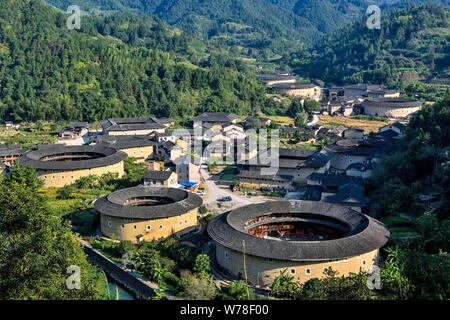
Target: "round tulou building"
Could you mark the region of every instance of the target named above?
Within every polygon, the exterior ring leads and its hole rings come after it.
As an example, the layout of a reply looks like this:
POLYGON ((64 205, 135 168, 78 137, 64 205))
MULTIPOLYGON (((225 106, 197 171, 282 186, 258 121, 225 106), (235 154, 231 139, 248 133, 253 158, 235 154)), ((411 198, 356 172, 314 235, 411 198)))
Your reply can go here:
POLYGON ((344 276, 362 271, 369 271, 377 259, 379 249, 388 241, 389 231, 378 221, 351 209, 335 204, 307 201, 274 201, 242 207, 220 216, 211 222, 208 227, 208 232, 216 244, 215 256, 218 267, 224 272, 243 279, 246 271, 249 282, 264 287, 270 285, 276 277, 285 272, 294 277, 295 281, 303 283, 311 279, 323 277, 325 271, 329 268, 344 276))
POLYGON ((100 175, 108 173, 117 173, 120 177, 124 175, 124 160, 127 156, 127 154, 114 148, 106 146, 75 146, 53 145, 47 145, 25 154, 19 158, 19 164, 36 169, 38 177, 43 181, 45 187, 61 187, 75 183, 79 178, 91 175, 100 175))
POLYGON ((139 243, 143 240, 150 241, 168 237, 175 234, 179 235, 187 233, 195 229, 198 223, 197 210, 203 203, 201 198, 197 195, 180 189, 170 188, 148 187, 139 186, 120 190, 99 199, 94 204, 96 211, 100 213, 101 219, 101 232, 107 237, 123 241, 131 241, 135 243, 139 243))
POLYGON ((391 118, 405 118, 421 109, 422 103, 418 101, 412 99, 398 98, 378 98, 376 99, 370 99, 366 100, 361 104, 362 110, 365 115, 374 116, 386 117, 391 118))

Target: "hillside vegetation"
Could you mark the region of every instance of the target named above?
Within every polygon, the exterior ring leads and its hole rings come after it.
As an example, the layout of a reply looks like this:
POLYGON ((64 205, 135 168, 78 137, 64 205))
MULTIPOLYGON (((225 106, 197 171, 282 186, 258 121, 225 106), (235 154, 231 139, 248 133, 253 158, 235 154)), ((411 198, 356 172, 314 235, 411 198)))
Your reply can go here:
POLYGON ((84 18, 81 31, 67 29, 66 24, 67 15, 45 5, 42 1, 18 0, 0 1, 0 120, 28 121, 47 120, 83 120, 94 121, 115 116, 153 115, 189 119, 197 113, 206 110, 213 111, 217 110, 248 114, 265 105, 265 90, 244 68, 232 59, 215 54, 194 58, 190 53, 189 39, 175 30, 154 21, 128 16, 99 18, 95 17, 84 18))
MULTIPOLYGON (((86 10, 98 9, 106 11, 131 11, 143 14, 150 14, 186 31, 203 37, 221 45, 233 46, 235 50, 248 54, 258 56, 262 54, 266 57, 274 57, 292 50, 301 50, 304 45, 308 46, 316 42, 324 34, 335 31, 355 21, 364 14, 369 5, 374 4, 380 5, 382 9, 400 6, 411 3, 427 2, 448 3, 447 0, 336 0, 212 0, 209 1, 191 0, 81 0, 77 2, 86 10)), ((51 4, 65 9, 72 3, 68 0, 46 0, 51 4)))
POLYGON ((338 33, 329 35, 307 55, 303 53, 291 56, 290 65, 304 76, 321 79, 327 82, 336 84, 365 82, 382 83, 391 85, 404 80, 427 78, 431 76, 449 76, 450 56, 450 12, 448 8, 435 5, 421 5, 393 11, 383 17, 380 30, 367 28, 365 18, 338 33))

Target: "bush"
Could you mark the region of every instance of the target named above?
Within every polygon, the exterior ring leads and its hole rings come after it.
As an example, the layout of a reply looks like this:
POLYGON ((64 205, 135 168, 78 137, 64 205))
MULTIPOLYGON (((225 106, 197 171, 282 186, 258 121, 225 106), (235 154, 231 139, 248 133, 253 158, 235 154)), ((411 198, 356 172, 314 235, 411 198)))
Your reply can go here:
POLYGON ((207 213, 208 211, 207 207, 204 205, 203 205, 199 207, 199 214, 203 215, 207 213))
POLYGON ((64 200, 73 199, 75 198, 73 194, 76 190, 76 189, 74 186, 70 185, 66 186, 65 186, 57 190, 57 199, 64 200))
POLYGON ((121 254, 123 255, 128 253, 132 253, 136 251, 136 248, 134 244, 130 241, 121 241, 117 247, 117 251, 121 254))
POLYGON ((196 258, 194 262, 192 270, 200 276, 202 276, 209 275, 211 271, 211 264, 209 256, 205 254, 201 254, 196 257, 196 258))
POLYGON ((227 300, 253 300, 254 298, 254 292, 252 288, 248 287, 248 285, 243 281, 233 281, 229 286, 223 289, 224 293, 223 298, 227 300))
POLYGON ((214 283, 211 277, 197 277, 190 273, 185 273, 181 275, 182 290, 181 294, 185 299, 192 300, 211 300, 215 298, 217 294, 217 288, 214 283))

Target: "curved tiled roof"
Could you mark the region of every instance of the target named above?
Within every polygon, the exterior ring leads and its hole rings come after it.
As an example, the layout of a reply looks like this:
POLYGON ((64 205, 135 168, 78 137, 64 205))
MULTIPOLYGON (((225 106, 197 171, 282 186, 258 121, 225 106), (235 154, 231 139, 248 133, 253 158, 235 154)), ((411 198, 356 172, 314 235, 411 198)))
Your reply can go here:
POLYGON ((272 88, 277 89, 312 89, 316 87, 317 86, 313 84, 295 83, 279 83, 271 86, 272 88))
POLYGON ((151 219, 166 218, 183 214, 188 212, 202 205, 203 201, 198 195, 179 189, 172 188, 144 187, 143 186, 119 190, 109 195, 96 200, 94 204, 96 210, 99 212, 109 216, 124 218, 151 219), (137 206, 127 205, 128 201, 133 200, 138 198, 146 198, 159 199, 170 203, 165 203, 146 206, 137 206))
POLYGON ((274 201, 242 207, 220 216, 211 222, 208 227, 208 232, 215 241, 223 246, 239 252, 243 252, 243 241, 245 241, 246 254, 271 259, 293 261, 318 261, 349 258, 373 251, 383 246, 388 240, 390 232, 378 221, 351 209, 343 206, 328 203, 308 201, 274 201), (248 233, 245 228, 247 222, 256 218, 275 213, 282 213, 291 214, 293 219, 297 220, 307 216, 317 219, 330 219, 345 225, 348 231, 345 237, 333 240, 317 241, 286 241, 275 239, 266 239, 253 236, 248 233))
POLYGON ((374 107, 395 108, 406 108, 419 107, 423 104, 419 101, 411 99, 399 98, 378 98, 380 99, 366 100, 362 103, 363 108, 364 107, 374 107))
POLYGON ((123 149, 141 147, 153 146, 157 144, 156 142, 151 140, 148 136, 106 136, 100 136, 95 139, 100 144, 108 145, 112 146, 117 149, 123 149))
POLYGON ((339 140, 332 144, 326 146, 324 149, 329 152, 349 155, 360 156, 374 156, 379 154, 385 151, 387 147, 386 143, 387 142, 381 139, 376 139, 369 138, 365 139, 343 139, 339 140))
POLYGON ((118 163, 126 158, 127 154, 114 148, 102 145, 92 146, 75 146, 53 145, 49 145, 45 146, 42 146, 38 149, 27 153, 19 158, 19 163, 25 166, 41 170, 77 170, 102 167, 118 163), (49 157, 65 154, 96 155, 90 159, 88 155, 86 159, 81 160, 65 161, 47 161, 42 159, 49 157))

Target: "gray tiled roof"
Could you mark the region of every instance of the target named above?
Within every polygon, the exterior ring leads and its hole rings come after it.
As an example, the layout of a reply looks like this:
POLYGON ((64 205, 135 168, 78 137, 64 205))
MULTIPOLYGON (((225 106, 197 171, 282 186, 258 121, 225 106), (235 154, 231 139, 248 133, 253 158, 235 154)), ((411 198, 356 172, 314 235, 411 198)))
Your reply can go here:
POLYGON ((311 89, 316 87, 316 85, 312 84, 294 83, 276 83, 278 84, 273 84, 271 87, 275 89, 311 89))
POLYGON ((201 206, 203 202, 201 198, 197 195, 180 189, 170 188, 148 187, 132 187, 134 188, 123 189, 101 198, 97 200, 94 204, 95 209, 101 213, 110 216, 122 218, 151 219, 166 218, 180 215, 188 212, 201 206), (172 203, 148 206, 134 206, 126 205, 127 201, 139 198, 146 198, 160 198, 163 200, 171 199, 172 203))
POLYGON ((155 121, 155 120, 147 118, 111 118, 101 122, 102 128, 107 131, 123 131, 144 130, 150 130, 165 129, 164 125, 155 121))
POLYGON ((376 156, 385 151, 388 146, 385 140, 368 138, 366 139, 342 139, 337 141, 333 144, 325 146, 325 150, 329 152, 343 154, 347 155, 362 156, 376 156))
POLYGON ((343 175, 331 174, 325 173, 314 172, 307 177, 308 180, 320 182, 321 186, 326 187, 339 187, 344 185, 348 183, 353 183, 361 185, 365 184, 364 183, 363 179, 359 177, 355 177, 346 175, 343 175))
POLYGON ((91 146, 75 146, 53 145, 45 145, 47 146, 42 146, 37 150, 32 151, 25 154, 19 158, 19 163, 26 166, 42 170, 77 170, 101 167, 118 163, 126 158, 127 154, 114 148, 103 145, 91 146), (82 154, 94 154, 99 157, 75 161, 44 161, 40 159, 54 155, 73 154, 75 153, 82 154))
POLYGON ((138 147, 152 146, 158 144, 153 141, 147 136, 109 136, 104 135, 96 137, 95 141, 100 144, 110 145, 118 149, 124 149, 138 147))
POLYGON ((354 183, 347 183, 339 188, 338 192, 336 194, 322 195, 322 201, 331 203, 335 203, 345 205, 349 205, 364 206, 369 203, 368 199, 365 195, 364 187, 358 184, 354 183))
POLYGON ((271 81, 288 80, 294 80, 295 78, 295 77, 291 75, 281 74, 260 74, 256 76, 257 79, 261 81, 271 81))
POLYGON ((288 182, 292 180, 292 177, 288 176, 280 175, 277 174, 273 175, 262 175, 258 172, 252 171, 243 170, 239 172, 238 177, 243 179, 254 180, 270 180, 274 182, 288 182))
POLYGON ((29 150, 16 145, 12 146, 0 145, 0 157, 9 156, 20 156, 27 152, 29 150))
POLYGON ((147 171, 144 176, 144 180, 150 180, 165 181, 169 179, 170 177, 174 172, 170 171, 147 171))
POLYGON ((235 120, 239 117, 237 115, 232 113, 218 112, 205 112, 194 118, 194 121, 215 122, 219 122, 217 123, 224 122, 230 122, 235 120))
POLYGON ((373 107, 394 108, 405 108, 418 107, 422 105, 423 104, 419 101, 411 99, 401 98, 380 98, 376 99, 373 99, 365 100, 362 104, 363 107, 373 107))
POLYGON ((353 257, 376 250, 387 243, 389 236, 389 232, 380 222, 360 213, 343 206, 323 202, 303 201, 275 201, 241 207, 218 217, 208 225, 208 232, 214 241, 225 247, 243 253, 243 241, 245 241, 246 254, 268 259, 273 259, 289 261, 320 261, 353 257), (245 229, 247 221, 273 213, 280 213, 289 214, 298 219, 324 219, 338 222, 346 227, 348 231, 345 237, 333 240, 319 241, 286 241, 260 238, 250 235, 245 229))

